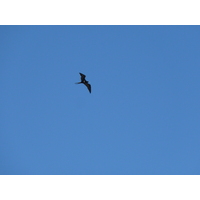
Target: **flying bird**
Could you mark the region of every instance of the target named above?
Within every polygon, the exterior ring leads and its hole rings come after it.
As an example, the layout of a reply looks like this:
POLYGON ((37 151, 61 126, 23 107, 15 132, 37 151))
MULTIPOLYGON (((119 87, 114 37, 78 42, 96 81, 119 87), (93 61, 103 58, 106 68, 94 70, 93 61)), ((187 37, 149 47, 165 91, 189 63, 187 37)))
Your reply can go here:
POLYGON ((76 84, 80 84, 83 83, 88 89, 91 94, 91 84, 90 86, 89 81, 86 81, 85 78, 87 76, 83 75, 85 74, 79 73, 81 77, 81 82, 77 82, 76 84))

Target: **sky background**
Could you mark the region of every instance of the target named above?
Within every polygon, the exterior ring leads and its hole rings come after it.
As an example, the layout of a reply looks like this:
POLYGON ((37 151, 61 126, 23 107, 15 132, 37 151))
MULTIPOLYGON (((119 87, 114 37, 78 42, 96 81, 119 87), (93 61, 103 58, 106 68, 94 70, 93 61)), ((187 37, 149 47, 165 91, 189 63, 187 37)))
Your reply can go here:
POLYGON ((131 175, 200 174, 200 26, 0 26, 0 174, 39 175, 131 175), (73 84, 81 80, 79 72, 83 73, 92 86, 92 93, 90 94, 85 86, 73 84))

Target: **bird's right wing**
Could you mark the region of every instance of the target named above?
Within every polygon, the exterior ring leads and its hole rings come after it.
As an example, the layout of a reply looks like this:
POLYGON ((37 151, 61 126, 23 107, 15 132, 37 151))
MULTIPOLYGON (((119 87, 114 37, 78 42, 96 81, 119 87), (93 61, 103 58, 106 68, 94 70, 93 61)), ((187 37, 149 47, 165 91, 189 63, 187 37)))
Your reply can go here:
POLYGON ((81 80, 82 82, 85 81, 85 77, 87 76, 83 75, 85 74, 79 73, 81 77, 81 80))

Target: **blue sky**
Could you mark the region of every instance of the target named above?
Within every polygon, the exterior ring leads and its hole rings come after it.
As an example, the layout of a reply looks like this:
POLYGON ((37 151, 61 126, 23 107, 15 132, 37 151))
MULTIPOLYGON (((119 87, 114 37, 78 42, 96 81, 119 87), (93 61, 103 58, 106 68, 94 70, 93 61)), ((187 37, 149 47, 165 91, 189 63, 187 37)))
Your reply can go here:
POLYGON ((200 59, 200 26, 195 26, 0 26, 0 90, 1 94, 0 103, 0 174, 77 175, 131 175, 200 174, 200 59), (79 72, 86 74, 86 79, 92 84, 92 93, 90 94, 85 86, 73 84, 80 80, 79 72))

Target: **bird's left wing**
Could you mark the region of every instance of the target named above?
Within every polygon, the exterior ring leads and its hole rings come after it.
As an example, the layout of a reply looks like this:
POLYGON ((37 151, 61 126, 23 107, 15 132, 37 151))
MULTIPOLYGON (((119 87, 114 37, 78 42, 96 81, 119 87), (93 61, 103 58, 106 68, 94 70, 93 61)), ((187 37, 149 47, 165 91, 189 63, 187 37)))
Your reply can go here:
POLYGON ((85 85, 88 89, 91 94, 91 85, 88 83, 84 83, 85 85))

